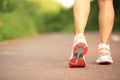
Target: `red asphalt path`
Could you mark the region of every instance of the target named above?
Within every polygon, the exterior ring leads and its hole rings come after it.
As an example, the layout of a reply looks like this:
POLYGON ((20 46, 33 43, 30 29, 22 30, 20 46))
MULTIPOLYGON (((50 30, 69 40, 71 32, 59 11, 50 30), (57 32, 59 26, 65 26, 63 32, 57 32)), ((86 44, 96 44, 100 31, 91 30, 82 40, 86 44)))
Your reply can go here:
POLYGON ((86 57, 87 65, 85 68, 69 68, 67 62, 70 56, 71 52, 71 47, 69 47, 73 39, 74 34, 70 33, 58 33, 42 34, 35 37, 30 38, 26 39, 19 40, 5 44, 1 44, 0 47, 0 80, 120 80, 120 40, 119 42, 120 33, 113 33, 113 40, 111 37, 111 50, 114 62, 114 64, 110 65, 97 65, 95 62, 96 58, 98 57, 97 52, 97 47, 95 43, 95 42, 99 40, 99 34, 97 33, 93 33, 87 32, 86 35, 88 41, 89 49, 88 53, 86 57))

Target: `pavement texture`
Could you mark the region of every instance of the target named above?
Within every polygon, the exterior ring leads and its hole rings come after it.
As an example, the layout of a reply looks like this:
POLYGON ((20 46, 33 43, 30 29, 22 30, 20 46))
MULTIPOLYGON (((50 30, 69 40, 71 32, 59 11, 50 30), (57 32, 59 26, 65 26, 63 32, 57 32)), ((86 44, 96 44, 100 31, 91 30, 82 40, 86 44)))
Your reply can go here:
POLYGON ((95 33, 87 32, 86 35, 88 41, 89 49, 88 53, 86 56, 87 66, 84 68, 69 68, 67 62, 71 54, 71 49, 70 45, 73 39, 74 35, 75 34, 69 33, 57 33, 43 34, 33 37, 25 39, 17 40, 12 42, 4 43, 0 45, 0 80, 120 80, 120 41, 119 36, 120 38, 120 33, 113 33, 112 35, 110 45, 111 43, 111 49, 112 55, 114 62, 114 64, 110 65, 99 65, 95 63, 96 59, 98 56, 97 51, 97 47, 95 43, 99 40, 99 33, 95 33))

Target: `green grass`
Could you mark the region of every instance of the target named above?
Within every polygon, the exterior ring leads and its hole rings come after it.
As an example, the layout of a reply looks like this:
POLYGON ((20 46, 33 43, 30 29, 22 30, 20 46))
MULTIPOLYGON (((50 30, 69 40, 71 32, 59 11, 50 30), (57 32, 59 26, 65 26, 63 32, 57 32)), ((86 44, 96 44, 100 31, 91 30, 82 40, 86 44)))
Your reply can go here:
POLYGON ((34 35, 36 32, 37 34, 36 29, 35 24, 34 24, 32 19, 29 17, 31 16, 29 16, 25 13, 20 12, 16 11, 18 12, 6 13, 5 12, 2 16, 2 20, 3 24, 0 28, 0 40, 11 39, 22 37, 32 35, 34 35))
MULTIPOLYGON (((72 8, 68 9, 63 8, 61 5, 55 2, 53 1, 55 0, 34 0, 31 2, 28 0, 0 0, 0 41, 2 40, 18 38, 23 37, 34 35, 39 33, 54 32, 73 32, 75 31, 74 24, 73 14, 73 10, 72 8), (3 6, 4 1, 7 1, 7 6, 6 4, 4 8, 3 6), (36 2, 37 1, 39 2, 36 2)), ((98 22, 98 9, 97 0, 91 3, 91 10, 88 22, 86 26, 86 31, 98 31, 99 27, 98 22)), ((117 13, 118 15, 116 15, 115 22, 114 26, 113 31, 120 31, 120 17, 119 15, 117 11, 117 13)))

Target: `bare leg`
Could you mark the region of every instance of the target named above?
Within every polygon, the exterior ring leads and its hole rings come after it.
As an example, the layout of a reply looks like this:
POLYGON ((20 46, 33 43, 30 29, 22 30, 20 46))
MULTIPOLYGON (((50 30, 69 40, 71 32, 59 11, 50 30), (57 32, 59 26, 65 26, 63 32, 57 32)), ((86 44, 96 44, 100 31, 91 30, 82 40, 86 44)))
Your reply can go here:
POLYGON ((74 7, 74 17, 76 32, 76 36, 74 38, 73 45, 72 54, 69 61, 68 62, 69 66, 72 67, 79 67, 77 66, 81 67, 85 67, 86 65, 84 54, 85 56, 88 50, 87 43, 84 36, 84 32, 86 25, 90 9, 90 0, 75 0, 74 7))
POLYGON ((109 38, 111 34, 113 26, 114 20, 114 13, 113 4, 113 0, 98 0, 99 4, 99 10, 100 8, 99 17, 99 24, 100 28, 101 38, 102 43, 107 44, 109 44, 109 38))
POLYGON ((89 14, 90 8, 90 0, 75 0, 74 5, 74 22, 75 20, 74 24, 75 22, 76 34, 83 33, 84 33, 84 32, 86 25, 89 14))
POLYGON ((111 55, 109 43, 109 39, 112 31, 114 19, 114 13, 113 4, 113 0, 98 0, 99 6, 99 11, 100 9, 99 16, 99 25, 101 36, 101 43, 98 44, 98 51, 100 56, 101 57, 97 58, 96 62, 99 64, 112 64, 113 62, 111 55))

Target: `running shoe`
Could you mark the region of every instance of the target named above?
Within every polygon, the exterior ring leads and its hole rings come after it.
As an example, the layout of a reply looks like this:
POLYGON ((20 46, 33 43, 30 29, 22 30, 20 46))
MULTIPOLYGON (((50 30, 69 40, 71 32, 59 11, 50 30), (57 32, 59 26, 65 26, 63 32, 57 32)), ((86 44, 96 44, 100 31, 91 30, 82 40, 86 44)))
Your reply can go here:
POLYGON ((70 68, 71 67, 85 67, 86 65, 85 56, 88 50, 88 46, 85 38, 82 34, 82 37, 80 33, 79 35, 75 36, 73 43, 72 52, 72 54, 68 62, 70 68))
POLYGON ((97 57, 96 63, 99 64, 112 64, 113 62, 113 60, 111 56, 110 47, 109 45, 101 43, 98 43, 98 53, 100 57, 98 59, 97 57), (105 54, 105 55, 104 56, 104 54, 105 54))

